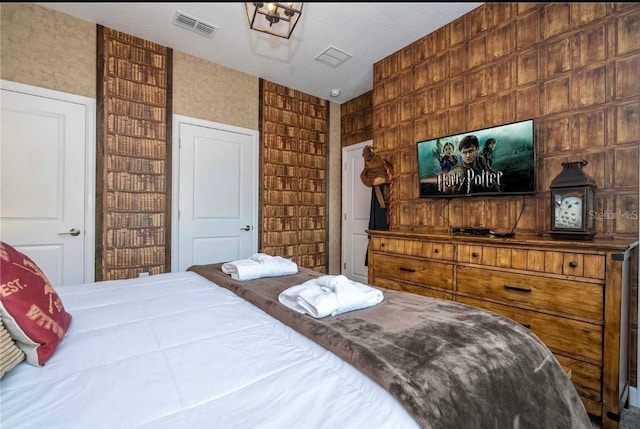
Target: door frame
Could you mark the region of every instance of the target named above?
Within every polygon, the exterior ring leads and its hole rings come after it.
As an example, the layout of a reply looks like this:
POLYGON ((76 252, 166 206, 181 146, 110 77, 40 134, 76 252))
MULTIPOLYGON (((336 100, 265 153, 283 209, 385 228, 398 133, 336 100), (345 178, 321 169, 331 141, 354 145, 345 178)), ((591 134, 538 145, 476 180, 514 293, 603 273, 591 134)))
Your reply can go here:
POLYGON ((259 200, 259 164, 260 153, 259 142, 259 132, 255 130, 176 114, 172 116, 172 162, 171 221, 171 253, 176 256, 171 258, 171 272, 177 272, 179 267, 177 255, 179 251, 179 207, 180 147, 180 125, 183 124, 218 129, 224 131, 245 134, 251 136, 256 148, 256 156, 254 162, 254 169, 257 173, 257 181, 254 188, 255 208, 252 217, 252 222, 255 226, 251 232, 254 236, 254 242, 258 247, 258 237, 262 227, 258 224, 259 200))
POLYGON ((29 95, 78 104, 84 106, 86 114, 85 119, 85 163, 84 204, 85 229, 84 252, 84 283, 95 281, 95 190, 96 160, 96 99, 64 92, 0 79, 0 88, 29 95))
MULTIPOLYGON (((341 223, 342 227, 341 240, 341 253, 340 270, 341 274, 345 274, 345 267, 347 254, 346 249, 346 240, 351 238, 346 235, 354 232, 352 231, 347 231, 345 226, 346 220, 346 209, 349 203, 346 199, 348 182, 345 178, 347 177, 348 167, 345 163, 347 151, 358 151, 360 154, 366 145, 373 145, 373 140, 368 140, 351 145, 342 148, 342 159, 341 163, 343 163, 341 180, 342 198, 341 223)), ((360 177, 360 172, 351 172, 354 178, 360 177)), ((368 198, 371 193, 367 193, 366 197, 368 198)))

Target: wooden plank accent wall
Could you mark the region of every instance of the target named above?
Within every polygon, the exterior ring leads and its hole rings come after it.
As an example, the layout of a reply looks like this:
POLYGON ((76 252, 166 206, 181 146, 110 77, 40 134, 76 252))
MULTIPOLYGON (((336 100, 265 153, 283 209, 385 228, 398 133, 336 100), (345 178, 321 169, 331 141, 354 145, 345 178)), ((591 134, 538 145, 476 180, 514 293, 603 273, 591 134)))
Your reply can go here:
MULTIPOLYGON (((543 234, 550 229, 550 182, 561 170, 563 161, 585 159, 589 163, 584 170, 597 181, 597 231, 599 236, 634 241, 638 236, 640 105, 640 3, 488 3, 374 64, 373 113, 373 142, 379 153, 394 164, 397 202, 391 222, 391 229, 445 232, 452 226, 470 226, 509 229, 518 221, 516 231, 543 234), (415 142, 523 120, 534 118, 537 159, 537 194, 528 196, 455 199, 419 199, 415 142)), ((349 127, 343 135, 343 145, 356 143, 352 135, 366 135, 367 130, 349 127)), ((350 101, 343 109, 343 124, 354 124, 350 101)))
POLYGON ((629 343, 630 363, 630 382, 631 386, 640 387, 638 383, 638 326, 639 318, 638 309, 639 289, 640 285, 639 270, 639 253, 638 245, 633 250, 630 259, 630 290, 629 294, 630 316, 629 343))
POLYGON ((373 139, 373 91, 369 91, 341 105, 341 148, 373 139))
POLYGON ((96 249, 95 280, 123 279, 136 277, 143 272, 154 274, 170 271, 171 121, 171 82, 172 50, 168 48, 98 25, 97 100, 96 249))
MULTIPOLYGON (((373 145, 395 165, 397 202, 391 222, 390 229, 435 232, 447 232, 450 226, 477 226, 508 230, 517 222, 517 232, 541 234, 550 229, 550 182, 559 172, 563 161, 584 159, 588 161, 586 170, 598 184, 596 207, 601 217, 596 223, 598 236, 632 242, 638 239, 640 110, 640 3, 522 3, 486 4, 393 54, 374 65, 374 90, 342 105, 342 145, 347 146, 367 139, 356 138, 373 133, 373 145), (537 194, 528 196, 479 199, 419 199, 415 142, 530 118, 536 122, 537 194), (367 97, 372 97, 373 119, 369 131, 369 121, 359 119, 366 115, 367 97)), ((637 361, 637 312, 638 282, 637 265, 632 263, 630 348, 631 385, 638 386, 637 361)))
POLYGON ((262 228, 259 248, 266 253, 291 258, 300 266, 326 273, 328 266, 327 189, 329 106, 325 100, 261 79, 260 86, 261 184, 261 211, 260 215, 262 228))

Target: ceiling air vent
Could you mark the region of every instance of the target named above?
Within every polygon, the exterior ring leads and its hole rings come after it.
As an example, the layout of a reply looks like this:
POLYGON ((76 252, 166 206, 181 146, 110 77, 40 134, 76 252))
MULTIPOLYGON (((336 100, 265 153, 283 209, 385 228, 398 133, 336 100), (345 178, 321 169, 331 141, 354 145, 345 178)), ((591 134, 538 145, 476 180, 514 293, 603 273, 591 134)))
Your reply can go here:
POLYGON ((218 27, 188 15, 180 11, 177 11, 174 18, 173 23, 179 26, 211 38, 215 33, 218 29, 218 27))
POLYGON ((347 60, 352 57, 352 55, 333 46, 329 46, 329 47, 315 57, 315 60, 322 62, 335 68, 343 63, 347 60))

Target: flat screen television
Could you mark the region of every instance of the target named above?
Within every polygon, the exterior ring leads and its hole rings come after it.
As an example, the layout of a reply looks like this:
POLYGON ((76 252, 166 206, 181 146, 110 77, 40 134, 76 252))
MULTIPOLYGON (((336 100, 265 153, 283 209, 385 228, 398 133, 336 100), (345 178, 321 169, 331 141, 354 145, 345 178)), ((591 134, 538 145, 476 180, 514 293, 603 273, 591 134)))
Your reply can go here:
POLYGON ((533 119, 523 121, 417 142, 417 159, 419 179, 419 194, 421 198, 434 197, 456 197, 465 196, 531 194, 536 192, 534 129, 533 119))

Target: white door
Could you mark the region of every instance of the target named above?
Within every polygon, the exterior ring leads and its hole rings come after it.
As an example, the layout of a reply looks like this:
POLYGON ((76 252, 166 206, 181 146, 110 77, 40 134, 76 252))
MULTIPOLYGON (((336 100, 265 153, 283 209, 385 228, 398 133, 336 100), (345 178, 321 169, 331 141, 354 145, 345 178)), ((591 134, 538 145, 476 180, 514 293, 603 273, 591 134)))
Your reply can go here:
POLYGON ((180 121, 179 125, 178 244, 178 271, 185 271, 189 266, 229 261, 246 258, 257 251, 258 140, 256 132, 230 126, 188 123, 180 121))
POLYGON ((343 148, 342 155, 343 163, 342 192, 343 198, 342 205, 343 209, 342 242, 342 274, 352 280, 368 284, 368 269, 365 264, 368 242, 368 238, 365 230, 368 229, 370 213, 371 189, 365 186, 360 179, 360 174, 364 167, 364 160, 362 156, 362 150, 367 145, 373 145, 371 140, 343 148))
POLYGON ((94 277, 85 258, 88 228, 85 190, 88 141, 93 134, 87 128, 93 118, 91 108, 92 100, 24 85, 3 82, 1 99, 0 168, 0 239, 28 255, 45 274, 54 286, 92 281, 94 277), (79 102, 67 101, 76 98, 79 102))

